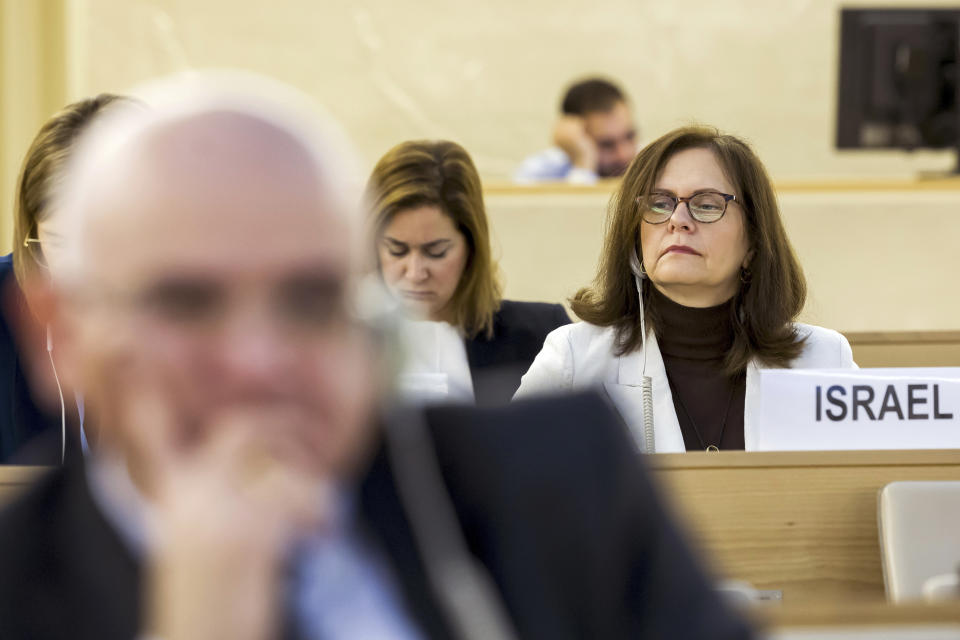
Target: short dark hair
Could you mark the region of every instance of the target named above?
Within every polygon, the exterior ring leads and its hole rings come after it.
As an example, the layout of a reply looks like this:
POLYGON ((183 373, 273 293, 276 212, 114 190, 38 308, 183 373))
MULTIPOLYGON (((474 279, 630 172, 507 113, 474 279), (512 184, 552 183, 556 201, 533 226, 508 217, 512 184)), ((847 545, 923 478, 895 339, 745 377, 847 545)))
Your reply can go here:
POLYGON ((588 78, 572 84, 566 92, 561 103, 562 114, 582 116, 592 112, 605 112, 610 110, 619 102, 626 102, 626 97, 623 91, 610 81, 600 78, 588 78))

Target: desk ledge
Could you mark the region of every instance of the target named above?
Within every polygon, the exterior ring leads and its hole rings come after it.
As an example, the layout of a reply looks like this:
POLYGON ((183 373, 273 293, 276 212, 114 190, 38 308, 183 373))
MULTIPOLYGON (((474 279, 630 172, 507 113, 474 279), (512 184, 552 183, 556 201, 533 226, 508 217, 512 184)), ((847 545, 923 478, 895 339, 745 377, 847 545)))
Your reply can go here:
POLYGON ((939 450, 819 451, 786 451, 764 452, 724 451, 711 453, 703 452, 671 453, 648 455, 644 459, 654 470, 666 470, 696 468, 725 468, 736 467, 743 468, 837 466, 898 466, 960 465, 960 448, 939 450))

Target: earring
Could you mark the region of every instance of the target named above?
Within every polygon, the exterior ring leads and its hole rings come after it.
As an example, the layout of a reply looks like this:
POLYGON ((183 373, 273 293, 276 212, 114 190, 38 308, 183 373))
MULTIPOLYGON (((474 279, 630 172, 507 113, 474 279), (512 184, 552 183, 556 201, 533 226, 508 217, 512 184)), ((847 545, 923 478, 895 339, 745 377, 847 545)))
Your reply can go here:
POLYGON ((739 277, 740 281, 744 284, 749 284, 752 280, 752 272, 747 267, 742 267, 739 273, 739 277))
POLYGON ((643 262, 641 260, 639 268, 640 273, 640 277, 646 279, 647 277, 647 273, 644 266, 643 262))

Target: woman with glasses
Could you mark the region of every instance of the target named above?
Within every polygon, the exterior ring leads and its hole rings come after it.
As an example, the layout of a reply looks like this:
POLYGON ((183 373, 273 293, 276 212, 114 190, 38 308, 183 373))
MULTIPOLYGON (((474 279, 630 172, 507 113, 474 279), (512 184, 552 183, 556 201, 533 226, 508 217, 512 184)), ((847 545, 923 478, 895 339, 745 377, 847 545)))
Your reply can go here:
POLYGON ((749 408, 755 406, 760 368, 855 368, 849 343, 836 331, 793 322, 805 303, 805 278, 783 227, 773 187, 761 162, 745 142, 710 128, 685 127, 670 132, 643 149, 633 161, 611 203, 610 219, 599 269, 592 286, 580 290, 571 302, 572 309, 584 322, 554 330, 523 380, 516 396, 604 385, 645 451, 664 452, 752 448, 757 439, 749 408))
POLYGON ((400 392, 408 398, 473 402, 488 406, 508 403, 549 332, 570 321, 562 305, 502 300, 496 265, 491 256, 489 233, 479 175, 467 151, 458 144, 447 141, 411 141, 398 144, 379 160, 372 173, 367 189, 379 275, 391 294, 417 320, 403 323, 402 331, 406 349, 406 364, 399 377, 400 392))
POLYGON ((25 457, 18 455, 18 462, 57 462, 63 457, 67 416, 78 418, 79 408, 72 398, 64 398, 56 376, 52 342, 43 327, 38 325, 32 310, 36 308, 36 301, 25 296, 36 284, 49 278, 49 257, 56 249, 62 223, 50 204, 59 173, 67 163, 73 146, 83 130, 104 107, 118 99, 115 95, 103 94, 65 106, 42 126, 27 151, 17 185, 15 208, 13 253, 0 258, 0 287, 3 291, 3 303, 0 315, 0 463, 9 461, 27 441, 47 430, 55 430, 57 445, 49 450, 37 448, 25 457), (24 353, 38 349, 48 351, 49 371, 28 371, 24 364, 24 353), (40 395, 49 396, 49 402, 41 402, 40 395), (42 408, 49 404, 54 407, 53 411, 42 408), (38 390, 50 388, 46 394, 38 390))

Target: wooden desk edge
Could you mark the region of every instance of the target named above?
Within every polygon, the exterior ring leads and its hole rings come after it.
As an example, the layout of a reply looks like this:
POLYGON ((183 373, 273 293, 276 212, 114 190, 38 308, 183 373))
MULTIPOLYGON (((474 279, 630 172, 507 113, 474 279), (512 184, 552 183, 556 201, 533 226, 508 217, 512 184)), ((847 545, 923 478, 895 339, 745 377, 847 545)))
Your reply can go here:
POLYGON ((847 602, 832 604, 774 604, 757 606, 746 611, 746 617, 762 628, 892 625, 924 625, 941 624, 960 625, 960 601, 954 603, 916 604, 894 604, 882 602, 847 602))
POLYGON ((643 458, 651 468, 658 471, 698 468, 758 468, 781 467, 838 466, 918 466, 945 465, 960 466, 960 448, 939 450, 870 450, 842 451, 776 451, 764 452, 724 451, 711 453, 697 452, 653 454, 643 458))
POLYGON ((848 331, 843 334, 853 346, 865 345, 906 345, 929 344, 960 344, 960 331, 954 330, 934 330, 930 331, 848 331))
POLYGON ((0 465, 0 485, 17 485, 28 484, 51 469, 49 466, 30 466, 8 465, 0 465))
MULTIPOLYGON (((774 180, 774 188, 777 193, 862 192, 960 191, 960 178, 920 179, 902 178, 880 179, 862 179, 852 178, 844 180, 774 180)), ((591 185, 570 184, 562 182, 515 183, 504 180, 485 180, 483 190, 485 196, 545 195, 559 195, 575 193, 592 193, 609 195, 619 188, 620 180, 615 178, 599 181, 591 185)))

